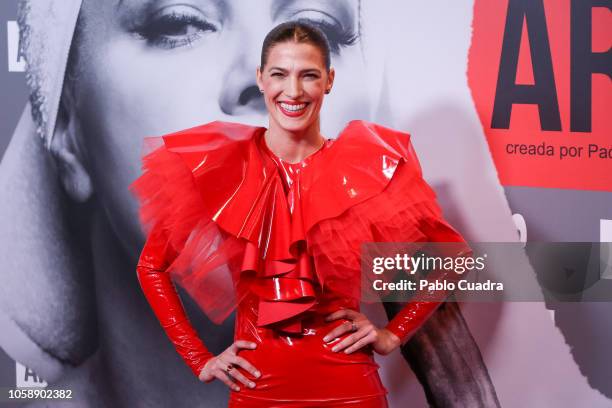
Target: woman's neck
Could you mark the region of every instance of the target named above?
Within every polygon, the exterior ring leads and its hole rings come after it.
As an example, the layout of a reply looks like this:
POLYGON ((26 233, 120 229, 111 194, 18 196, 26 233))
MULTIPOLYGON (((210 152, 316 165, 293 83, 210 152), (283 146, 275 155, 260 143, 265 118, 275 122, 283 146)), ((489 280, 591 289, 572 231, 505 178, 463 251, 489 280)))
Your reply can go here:
POLYGON ((282 128, 275 122, 271 121, 269 127, 264 136, 267 147, 278 157, 287 162, 292 163, 296 163, 301 161, 308 156, 320 149, 325 142, 325 138, 320 133, 319 119, 310 126, 299 132, 292 132, 282 128))

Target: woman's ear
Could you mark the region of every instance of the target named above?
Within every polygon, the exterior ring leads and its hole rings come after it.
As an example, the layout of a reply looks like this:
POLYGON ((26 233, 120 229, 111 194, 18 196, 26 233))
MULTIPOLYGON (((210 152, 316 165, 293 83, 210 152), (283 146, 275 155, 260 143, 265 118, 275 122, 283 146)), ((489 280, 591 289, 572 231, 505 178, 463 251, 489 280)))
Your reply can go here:
POLYGON ((261 79, 262 74, 260 68, 260 66, 257 66, 256 71, 256 83, 261 93, 263 88, 262 77, 261 79))
POLYGON ((328 74, 328 79, 327 83, 326 92, 328 94, 330 93, 333 86, 333 84, 335 76, 335 69, 332 67, 330 67, 330 70, 328 74))
POLYGON ((55 130, 50 147, 51 153, 55 160, 60 180, 65 190, 70 197, 77 202, 85 202, 92 196, 93 192, 92 181, 88 170, 85 165, 84 154, 77 141, 77 123, 74 108, 74 104, 69 92, 63 92, 60 104, 55 130))

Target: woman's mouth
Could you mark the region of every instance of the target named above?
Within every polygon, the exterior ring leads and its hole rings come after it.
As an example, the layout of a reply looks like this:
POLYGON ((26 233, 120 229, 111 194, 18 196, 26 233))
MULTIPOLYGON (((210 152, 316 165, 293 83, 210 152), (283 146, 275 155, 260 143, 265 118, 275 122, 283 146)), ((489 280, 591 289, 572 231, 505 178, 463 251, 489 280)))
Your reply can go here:
POLYGON ((309 104, 309 102, 294 103, 276 102, 283 114, 290 117, 297 117, 303 115, 306 110, 306 108, 309 104))

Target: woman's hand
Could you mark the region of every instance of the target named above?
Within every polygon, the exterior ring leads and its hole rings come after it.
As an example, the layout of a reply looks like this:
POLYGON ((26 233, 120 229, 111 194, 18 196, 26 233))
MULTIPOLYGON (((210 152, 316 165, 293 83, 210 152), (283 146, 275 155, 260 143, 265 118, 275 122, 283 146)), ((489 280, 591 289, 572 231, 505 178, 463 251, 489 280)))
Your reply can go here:
POLYGON ((200 380, 207 383, 210 382, 216 378, 222 381, 231 388, 236 391, 240 391, 240 386, 234 381, 238 380, 243 384, 251 388, 255 388, 255 383, 247 378, 237 369, 240 367, 248 372, 256 378, 260 378, 260 372, 250 363, 245 359, 236 354, 239 349, 253 349, 257 347, 256 343, 244 340, 236 340, 231 346, 218 355, 210 359, 204 366, 199 375, 200 380))
POLYGON ((345 353, 349 354, 371 343, 375 352, 382 355, 387 355, 400 346, 401 341, 397 336, 390 331, 384 328, 380 329, 373 325, 366 316, 352 309, 341 309, 327 316, 326 321, 336 320, 341 318, 349 320, 348 321, 329 332, 323 339, 326 342, 332 341, 345 333, 352 333, 333 347, 331 351, 338 352, 344 350, 345 353))

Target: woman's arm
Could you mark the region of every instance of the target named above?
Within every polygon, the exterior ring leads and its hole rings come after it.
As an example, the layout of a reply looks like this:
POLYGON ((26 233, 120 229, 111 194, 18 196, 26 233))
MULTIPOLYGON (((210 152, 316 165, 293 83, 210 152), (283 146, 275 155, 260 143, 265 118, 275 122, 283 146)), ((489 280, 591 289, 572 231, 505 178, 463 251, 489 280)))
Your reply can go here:
POLYGON ((161 325, 177 351, 188 365, 197 377, 206 363, 206 362, 214 356, 206 347, 197 334, 186 314, 175 287, 166 270, 176 254, 169 244, 163 229, 159 227, 154 227, 148 237, 137 264, 137 276, 145 296, 161 325))
MULTIPOLYGON (((415 213, 420 214, 419 229, 426 238, 428 243, 442 243, 440 246, 431 246, 436 255, 447 257, 470 256, 472 251, 461 235, 444 219, 442 211, 435 197, 435 193, 422 177, 418 177, 412 184, 411 188, 428 192, 431 198, 420 204, 415 213)), ((420 291, 415 294, 415 300, 407 303, 389 322, 386 328, 398 337, 401 345, 405 344, 415 333, 434 313, 450 294, 446 291, 420 291)), ((461 276, 453 271, 436 270, 426 276, 429 281, 440 280, 456 280, 461 276)))

